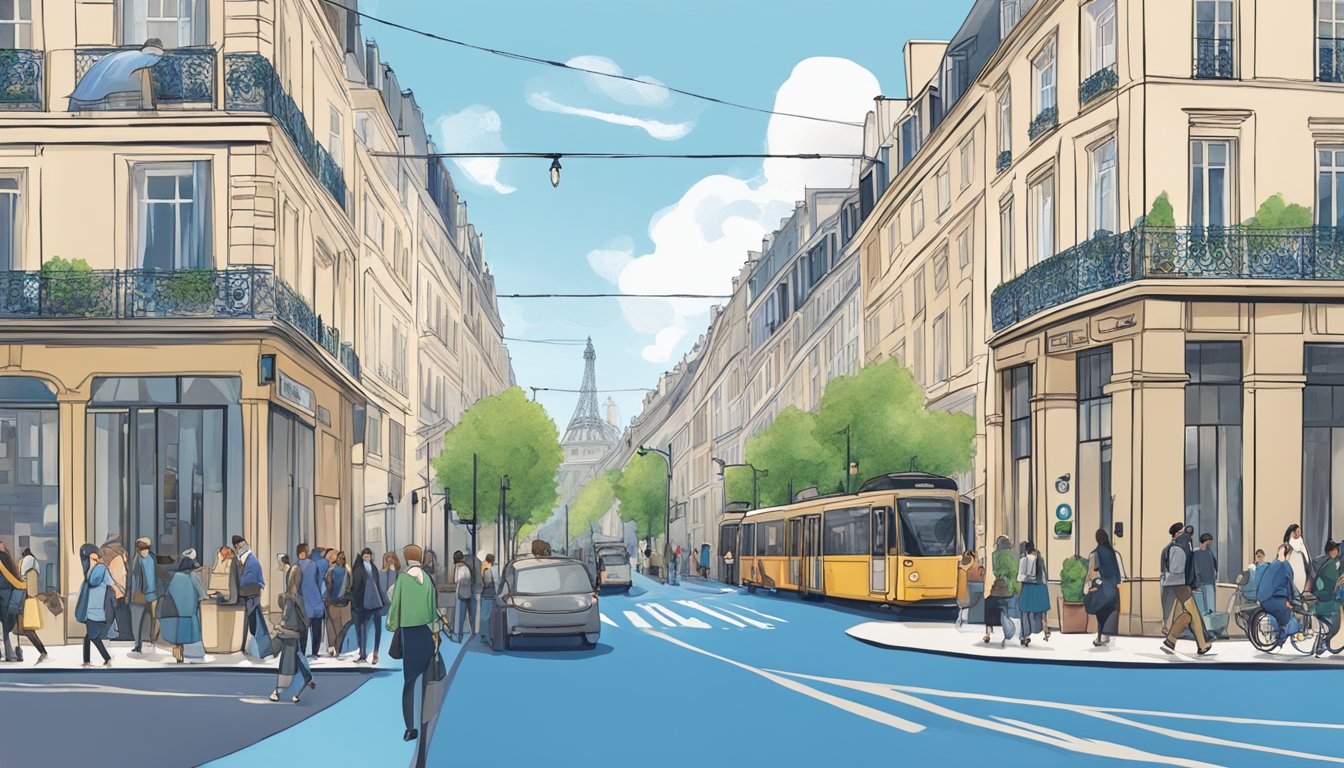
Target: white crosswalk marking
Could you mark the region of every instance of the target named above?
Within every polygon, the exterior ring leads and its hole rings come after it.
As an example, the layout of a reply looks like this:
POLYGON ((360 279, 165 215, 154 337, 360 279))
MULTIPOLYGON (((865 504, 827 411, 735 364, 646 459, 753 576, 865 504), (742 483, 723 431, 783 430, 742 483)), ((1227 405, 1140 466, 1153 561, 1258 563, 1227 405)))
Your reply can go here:
POLYGON ((600 614, 600 618, 603 623, 612 626, 619 626, 613 620, 609 618, 604 614, 600 614))
POLYGON ((788 623, 787 620, 758 611, 735 604, 729 604, 738 609, 748 612, 779 623, 788 623))
POLYGON ((735 619, 708 608, 694 601, 682 600, 677 600, 679 604, 714 617, 739 628, 746 628, 746 624, 738 621, 735 619))
POLYGON ((711 629, 709 625, 697 618, 690 618, 684 617, 672 611, 666 607, 658 603, 652 603, 651 606, 661 613, 677 622, 677 624, 683 627, 702 629, 711 629))
POLYGON ((753 626, 760 629, 773 629, 773 625, 753 619, 738 613, 724 609, 724 611, 732 616, 753 626))
POLYGON ((655 609, 652 604, 640 604, 639 607, 659 622, 668 627, 677 627, 676 623, 655 609))
POLYGON ((642 629, 651 629, 653 626, 637 613, 633 611, 625 610, 627 611, 623 611, 624 616, 637 628, 642 629))

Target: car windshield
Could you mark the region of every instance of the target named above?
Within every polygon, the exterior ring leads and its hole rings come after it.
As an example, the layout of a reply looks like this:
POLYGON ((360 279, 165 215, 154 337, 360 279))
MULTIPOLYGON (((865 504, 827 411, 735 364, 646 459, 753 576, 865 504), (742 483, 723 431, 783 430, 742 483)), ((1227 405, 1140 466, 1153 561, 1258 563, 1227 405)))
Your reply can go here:
POLYGON ((601 558, 604 564, 609 566, 614 565, 618 566, 623 565, 628 565, 629 561, 627 556, 624 552, 608 551, 601 553, 601 558))
POLYGON ((898 500, 902 554, 919 557, 952 556, 957 554, 957 532, 956 507, 952 499, 936 498, 908 498, 898 500))
POLYGON ((514 592, 518 594, 533 595, 576 594, 593 592, 593 585, 584 567, 575 562, 537 565, 517 569, 515 575, 514 592))

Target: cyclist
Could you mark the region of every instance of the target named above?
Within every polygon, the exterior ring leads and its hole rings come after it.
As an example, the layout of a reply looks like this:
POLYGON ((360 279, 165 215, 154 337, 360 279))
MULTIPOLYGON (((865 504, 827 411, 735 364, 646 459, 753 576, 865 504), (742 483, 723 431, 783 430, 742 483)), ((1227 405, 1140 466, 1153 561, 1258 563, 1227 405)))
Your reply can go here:
POLYGON ((1301 623, 1293 611, 1293 603, 1300 600, 1300 594, 1293 584, 1293 571, 1291 562, 1292 548, 1287 544, 1283 544, 1278 549, 1276 560, 1269 564, 1260 581, 1257 591, 1257 598, 1265 612, 1272 616, 1276 623, 1279 632, 1276 645, 1281 646, 1291 636, 1303 630, 1301 623))

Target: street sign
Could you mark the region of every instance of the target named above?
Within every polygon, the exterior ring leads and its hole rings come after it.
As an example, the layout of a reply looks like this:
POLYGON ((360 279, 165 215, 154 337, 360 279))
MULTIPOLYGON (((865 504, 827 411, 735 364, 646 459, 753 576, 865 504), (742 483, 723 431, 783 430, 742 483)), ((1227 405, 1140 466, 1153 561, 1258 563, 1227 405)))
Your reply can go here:
POLYGON ((1070 505, 1066 503, 1060 503, 1055 510, 1056 517, 1061 521, 1066 521, 1072 519, 1073 512, 1070 505))

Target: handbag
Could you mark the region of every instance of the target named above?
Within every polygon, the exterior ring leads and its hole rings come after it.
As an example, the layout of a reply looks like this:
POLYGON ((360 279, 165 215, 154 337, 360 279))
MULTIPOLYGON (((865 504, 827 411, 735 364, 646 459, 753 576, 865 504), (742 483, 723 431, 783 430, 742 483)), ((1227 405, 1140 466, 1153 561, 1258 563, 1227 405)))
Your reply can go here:
POLYGON ((388 651, 388 656, 395 660, 399 660, 403 658, 402 638, 402 631, 399 627, 393 634, 388 651))
POLYGON ((1115 586, 1103 581, 1098 580, 1093 582, 1095 588, 1087 592, 1084 596, 1084 608, 1086 613, 1090 615, 1097 615, 1110 609, 1118 601, 1118 591, 1115 586))
POLYGON ((431 683, 440 682, 446 678, 446 667, 441 655, 436 647, 436 649, 424 674, 425 680, 431 683))
POLYGON ((29 598, 24 601, 22 613, 20 620, 20 629, 25 631, 34 630, 39 630, 43 628, 43 620, 40 609, 40 604, 36 598, 29 598))

